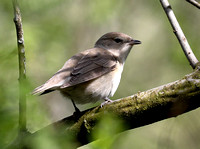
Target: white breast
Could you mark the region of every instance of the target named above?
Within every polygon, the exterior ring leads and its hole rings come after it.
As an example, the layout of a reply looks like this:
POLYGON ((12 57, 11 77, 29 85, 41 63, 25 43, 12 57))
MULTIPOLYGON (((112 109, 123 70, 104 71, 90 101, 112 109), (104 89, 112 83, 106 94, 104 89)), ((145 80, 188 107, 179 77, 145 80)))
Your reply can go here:
POLYGON ((113 96, 117 89, 120 82, 121 76, 121 74, 123 70, 123 65, 119 64, 119 62, 118 61, 116 69, 100 77, 93 81, 85 88, 84 95, 92 96, 91 100, 95 102, 96 101, 100 99, 106 99, 104 98, 109 97, 113 96))
POLYGON ((84 104, 84 103, 95 102, 99 100, 105 99, 105 98, 113 96, 117 89, 120 82, 121 76, 121 74, 123 70, 123 64, 119 64, 119 62, 118 62, 115 70, 103 75, 100 77, 90 82, 82 83, 84 84, 79 84, 78 87, 66 88, 66 89, 62 91, 62 94, 72 99, 77 103, 84 104))
POLYGON ((110 91, 110 96, 113 96, 117 89, 119 85, 121 79, 121 75, 123 70, 123 64, 118 64, 118 65, 117 69, 113 71, 112 86, 111 93, 110 91))

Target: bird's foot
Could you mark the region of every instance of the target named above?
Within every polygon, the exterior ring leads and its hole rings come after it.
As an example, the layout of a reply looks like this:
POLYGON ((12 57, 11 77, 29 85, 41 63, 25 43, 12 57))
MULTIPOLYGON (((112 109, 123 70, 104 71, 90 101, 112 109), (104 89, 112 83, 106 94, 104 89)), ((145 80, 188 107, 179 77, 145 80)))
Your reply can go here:
POLYGON ((76 107, 75 106, 75 110, 74 115, 75 113, 80 114, 82 112, 76 107))
POLYGON ((115 102, 108 98, 103 99, 106 100, 102 103, 101 104, 101 109, 104 105, 108 104, 113 103, 111 102, 115 102))
POLYGON ((81 115, 81 112, 76 106, 75 111, 73 114, 73 117, 78 120, 79 119, 81 115))
POLYGON ((76 106, 73 100, 71 100, 75 109, 75 112, 73 114, 74 117, 79 117, 81 113, 80 111, 76 106))

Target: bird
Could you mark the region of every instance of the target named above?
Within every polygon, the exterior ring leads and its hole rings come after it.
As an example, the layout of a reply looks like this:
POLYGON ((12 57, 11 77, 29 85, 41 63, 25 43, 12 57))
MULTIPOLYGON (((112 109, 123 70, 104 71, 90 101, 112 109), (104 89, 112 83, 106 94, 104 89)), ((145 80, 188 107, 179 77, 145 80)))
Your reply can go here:
POLYGON ((76 112, 80 112, 80 111, 75 104, 79 104, 94 103, 103 99, 105 101, 101 105, 101 107, 108 103, 113 101, 109 98, 112 97, 116 91, 119 85, 121 79, 121 75, 123 70, 125 61, 131 50, 134 45, 141 44, 141 41, 135 40, 131 37, 123 33, 117 32, 109 32, 100 37, 96 42, 93 48, 86 50, 76 54, 66 61, 62 68, 55 73, 51 78, 42 85, 34 89, 32 93, 34 95, 42 95, 57 90, 65 97, 71 100, 76 112))

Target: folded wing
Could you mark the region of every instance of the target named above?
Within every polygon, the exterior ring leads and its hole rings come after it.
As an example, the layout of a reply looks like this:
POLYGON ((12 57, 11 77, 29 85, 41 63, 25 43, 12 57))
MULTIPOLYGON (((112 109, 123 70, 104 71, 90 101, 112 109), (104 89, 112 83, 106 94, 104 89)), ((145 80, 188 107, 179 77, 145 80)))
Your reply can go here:
POLYGON ((113 54, 106 50, 98 48, 94 48, 96 49, 92 50, 85 55, 78 63, 74 68, 70 75, 70 80, 65 83, 61 86, 61 88, 65 88, 71 86, 72 86, 89 81, 97 78, 115 69, 117 63, 117 59, 115 58, 113 54))

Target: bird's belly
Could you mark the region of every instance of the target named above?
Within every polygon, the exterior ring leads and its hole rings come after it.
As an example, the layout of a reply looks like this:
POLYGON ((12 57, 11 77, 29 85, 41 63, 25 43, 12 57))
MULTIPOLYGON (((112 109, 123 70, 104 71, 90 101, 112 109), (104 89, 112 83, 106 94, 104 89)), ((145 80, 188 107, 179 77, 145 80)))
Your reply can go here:
POLYGON ((97 102, 99 100, 107 98, 105 97, 109 97, 113 96, 117 89, 120 82, 122 70, 123 70, 123 66, 121 67, 116 67, 119 69, 116 69, 96 79, 83 83, 70 87, 66 88, 63 90, 61 90, 61 93, 71 99, 74 100, 75 103, 82 104, 93 102, 97 102))

